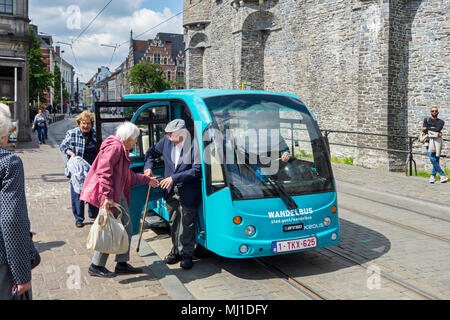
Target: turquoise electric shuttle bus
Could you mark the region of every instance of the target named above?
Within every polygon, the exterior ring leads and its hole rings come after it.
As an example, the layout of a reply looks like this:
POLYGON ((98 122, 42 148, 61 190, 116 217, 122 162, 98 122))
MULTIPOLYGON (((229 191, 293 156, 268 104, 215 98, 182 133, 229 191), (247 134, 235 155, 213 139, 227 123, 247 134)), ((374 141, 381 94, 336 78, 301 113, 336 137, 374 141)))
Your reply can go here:
MULTIPOLYGON (((145 152, 163 137, 166 124, 175 118, 185 119, 187 129, 197 144, 198 159, 202 165, 202 201, 196 222, 196 241, 203 247, 221 256, 232 258, 243 258, 276 255, 314 249, 338 244, 340 239, 336 190, 330 162, 328 144, 320 131, 316 120, 303 102, 295 95, 260 91, 198 89, 194 90, 174 90, 150 94, 126 95, 122 102, 98 102, 95 109, 98 143, 114 132, 117 125, 126 120, 134 123, 141 128, 142 133, 134 150, 130 154, 132 171, 143 173, 145 152)), ((132 186, 130 208, 134 234, 138 234, 142 214, 145 209, 169 221, 162 188, 152 188, 148 207, 144 208, 148 189, 146 185, 132 186)), ((164 169, 164 158, 154 165, 153 174, 163 179, 164 169)))

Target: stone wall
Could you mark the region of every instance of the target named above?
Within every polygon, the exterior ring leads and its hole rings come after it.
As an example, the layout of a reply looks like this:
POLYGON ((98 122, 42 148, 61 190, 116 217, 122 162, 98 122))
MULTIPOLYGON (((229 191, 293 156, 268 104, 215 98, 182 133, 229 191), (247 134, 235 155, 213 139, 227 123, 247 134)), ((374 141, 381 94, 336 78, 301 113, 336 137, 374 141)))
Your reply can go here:
MULTIPOLYGON (((329 141, 388 149, 406 150, 408 140, 399 136, 416 135, 424 116, 428 114, 431 103, 441 107, 441 116, 450 126, 449 85, 449 61, 447 55, 449 46, 449 2, 444 0, 422 1, 383 0, 268 0, 261 7, 257 1, 203 0, 204 5, 184 12, 185 40, 187 51, 187 88, 241 88, 242 82, 249 83, 252 89, 261 89, 295 94, 302 98, 315 115, 322 129, 354 131, 388 135, 390 137, 331 133, 329 141), (200 16, 205 17, 203 23, 193 24, 200 16)), ((332 155, 339 157, 354 157, 355 163, 369 167, 397 170, 404 168, 406 154, 402 153, 332 146, 332 155)), ((445 133, 450 139, 450 131, 447 126, 445 133)))

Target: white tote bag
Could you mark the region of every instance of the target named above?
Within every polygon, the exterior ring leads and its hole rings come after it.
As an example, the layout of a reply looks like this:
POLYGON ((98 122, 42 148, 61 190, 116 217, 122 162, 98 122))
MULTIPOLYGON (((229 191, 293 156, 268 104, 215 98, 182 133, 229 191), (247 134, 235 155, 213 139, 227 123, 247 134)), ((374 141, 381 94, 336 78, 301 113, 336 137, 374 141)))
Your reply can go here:
POLYGON ((124 226, 121 221, 122 216, 124 211, 127 211, 117 203, 113 205, 120 211, 119 217, 115 218, 113 213, 108 209, 102 206, 99 211, 98 215, 91 228, 87 240, 87 249, 109 254, 122 254, 128 252, 129 242, 128 235, 124 226))

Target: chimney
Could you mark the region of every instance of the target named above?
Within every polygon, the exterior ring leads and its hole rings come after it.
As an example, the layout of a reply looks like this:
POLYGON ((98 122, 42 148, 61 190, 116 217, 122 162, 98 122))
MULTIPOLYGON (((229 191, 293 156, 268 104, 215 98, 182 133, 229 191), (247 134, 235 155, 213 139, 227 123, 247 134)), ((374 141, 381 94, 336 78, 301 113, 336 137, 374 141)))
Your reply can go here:
POLYGON ((56 52, 56 54, 59 58, 60 54, 60 46, 56 46, 55 48, 56 52))

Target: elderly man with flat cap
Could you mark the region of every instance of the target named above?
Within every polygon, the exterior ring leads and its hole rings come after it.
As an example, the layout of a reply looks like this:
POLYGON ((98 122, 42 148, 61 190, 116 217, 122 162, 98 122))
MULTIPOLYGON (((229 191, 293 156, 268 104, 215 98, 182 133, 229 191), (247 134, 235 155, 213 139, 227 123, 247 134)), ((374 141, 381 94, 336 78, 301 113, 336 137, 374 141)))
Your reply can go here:
POLYGON ((165 258, 166 264, 174 264, 180 261, 182 269, 189 269, 193 267, 192 257, 194 252, 195 240, 195 220, 202 199, 201 180, 201 165, 199 160, 198 145, 190 135, 186 128, 184 120, 180 119, 176 119, 167 124, 165 129, 166 135, 157 143, 146 152, 144 170, 145 175, 152 176, 152 170, 155 159, 163 156, 165 164, 165 171, 164 178, 160 183, 160 187, 165 188, 164 197, 170 220, 169 222, 172 241, 173 246, 170 252, 165 258))

